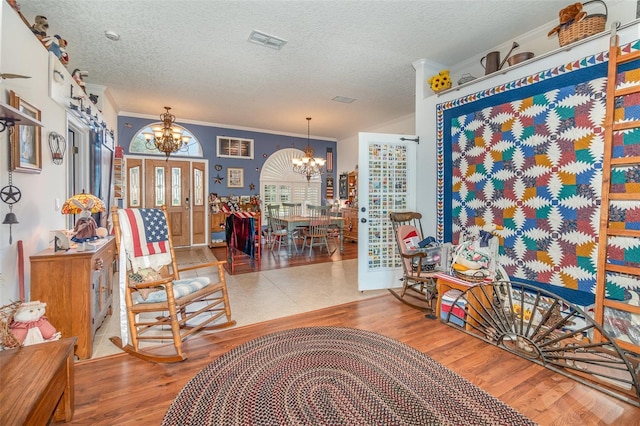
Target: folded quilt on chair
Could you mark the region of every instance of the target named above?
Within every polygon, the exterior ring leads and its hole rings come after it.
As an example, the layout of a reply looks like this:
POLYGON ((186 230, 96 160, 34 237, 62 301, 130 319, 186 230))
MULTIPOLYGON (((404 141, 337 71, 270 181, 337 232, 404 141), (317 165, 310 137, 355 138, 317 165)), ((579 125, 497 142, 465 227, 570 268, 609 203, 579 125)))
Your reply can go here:
MULTIPOLYGON (((210 283, 210 277, 195 277, 197 278, 182 279, 173 281, 173 287, 174 297, 177 299, 186 296, 204 288, 210 283)), ((134 295, 136 303, 149 303, 166 302, 167 298, 166 291, 163 289, 149 293, 145 299, 139 294, 134 295)))
POLYGON ((132 254, 127 257, 134 272, 141 268, 152 268, 156 270, 160 269, 160 267, 171 263, 171 255, 169 252, 167 228, 166 222, 163 211, 159 209, 122 209, 118 211, 122 236, 122 242, 127 253, 132 254))

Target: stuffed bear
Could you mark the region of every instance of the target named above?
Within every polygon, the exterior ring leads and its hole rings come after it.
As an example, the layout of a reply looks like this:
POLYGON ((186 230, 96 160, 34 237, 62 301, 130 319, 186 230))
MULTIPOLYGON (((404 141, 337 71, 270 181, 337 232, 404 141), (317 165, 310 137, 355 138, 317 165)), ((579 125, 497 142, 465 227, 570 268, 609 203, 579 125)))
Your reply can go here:
POLYGON ((16 338, 22 347, 43 342, 57 340, 61 338, 61 333, 56 331, 54 327, 48 320, 45 314, 46 303, 42 303, 39 301, 22 303, 15 313, 13 320, 9 326, 12 333, 16 338))
POLYGON ((549 37, 559 32, 561 28, 569 24, 574 22, 578 22, 584 19, 588 14, 583 10, 583 6, 581 2, 577 2, 566 7, 559 12, 559 20, 560 24, 551 30, 548 34, 549 37))

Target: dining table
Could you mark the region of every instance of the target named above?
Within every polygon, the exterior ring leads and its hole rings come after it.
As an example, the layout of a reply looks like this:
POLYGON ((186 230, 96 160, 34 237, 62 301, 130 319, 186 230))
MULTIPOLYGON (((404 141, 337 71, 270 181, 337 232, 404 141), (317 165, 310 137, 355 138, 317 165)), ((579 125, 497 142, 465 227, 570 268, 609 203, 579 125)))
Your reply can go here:
MULTIPOLYGON (((290 216, 286 216, 276 219, 287 229, 287 253, 288 257, 292 257, 293 237, 294 231, 299 227, 309 226, 310 224, 311 217, 303 215, 294 215, 290 216)), ((343 239, 344 219, 337 214, 332 214, 331 219, 331 224, 336 225, 339 229, 340 253, 343 253, 343 239)))

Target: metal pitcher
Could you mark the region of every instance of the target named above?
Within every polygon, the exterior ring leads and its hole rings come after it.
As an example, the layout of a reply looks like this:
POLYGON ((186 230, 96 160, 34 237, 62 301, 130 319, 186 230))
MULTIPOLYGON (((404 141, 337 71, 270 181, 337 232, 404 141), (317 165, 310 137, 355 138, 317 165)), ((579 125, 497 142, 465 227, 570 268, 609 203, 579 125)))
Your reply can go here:
POLYGON ((489 52, 486 56, 482 57, 480 61, 481 64, 485 70, 485 75, 488 75, 499 70, 503 67, 510 55, 513 50, 520 46, 517 42, 513 42, 512 47, 502 61, 500 63, 500 52, 498 51, 489 52))

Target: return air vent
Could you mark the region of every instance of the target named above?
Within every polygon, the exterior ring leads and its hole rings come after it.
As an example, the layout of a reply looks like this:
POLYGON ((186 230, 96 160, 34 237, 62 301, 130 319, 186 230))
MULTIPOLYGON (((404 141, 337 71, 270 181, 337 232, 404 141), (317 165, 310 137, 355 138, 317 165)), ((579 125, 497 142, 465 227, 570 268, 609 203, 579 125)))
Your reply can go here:
POLYGON ((288 42, 283 39, 255 30, 253 30, 250 35, 248 39, 250 42, 274 49, 279 50, 288 42))
POLYGON ((352 103, 357 100, 356 99, 342 96, 337 96, 332 99, 332 100, 337 102, 346 103, 352 103))

